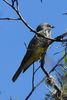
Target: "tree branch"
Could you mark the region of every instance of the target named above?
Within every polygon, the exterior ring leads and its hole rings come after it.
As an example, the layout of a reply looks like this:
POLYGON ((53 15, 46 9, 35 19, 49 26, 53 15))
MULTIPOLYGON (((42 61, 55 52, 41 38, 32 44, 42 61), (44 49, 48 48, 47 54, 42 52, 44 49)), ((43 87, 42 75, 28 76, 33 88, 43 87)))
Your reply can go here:
POLYGON ((54 87, 58 92, 62 92, 61 91, 58 87, 54 82, 53 79, 45 69, 44 66, 44 60, 45 56, 43 56, 43 58, 41 60, 41 68, 46 75, 47 77, 47 84, 54 87))
POLYGON ((31 96, 34 91, 35 88, 33 88, 25 99, 26 100, 28 100, 30 96, 31 96))
POLYGON ((67 53, 65 54, 64 55, 57 63, 51 70, 49 73, 53 72, 58 65, 64 58, 67 54, 67 53))
MULTIPOLYGON (((30 24, 27 24, 26 20, 22 17, 18 10, 7 1, 6 0, 2 0, 6 3, 15 11, 19 18, 18 19, 10 18, 4 18, 0 19, 1 20, 21 20, 30 31, 33 32, 39 36, 45 38, 52 41, 49 43, 52 44, 54 42, 67 42, 67 39, 63 39, 66 35, 67 37, 67 32, 62 35, 58 36, 54 39, 45 37, 37 32, 28 25, 30 24)), ((33 84, 34 80, 34 67, 33 69, 33 73, 32 86, 33 87, 32 90, 26 98, 25 100, 29 100, 28 99, 36 88, 35 86, 34 88, 34 82, 33 84)), ((50 76, 48 72, 44 69, 43 62, 41 63, 41 67, 43 71, 46 75, 49 79, 50 77, 50 76)), ((55 84, 54 87, 56 90, 61 92, 57 86, 55 84)), ((54 66, 53 70, 51 70, 50 74, 56 67, 58 65, 54 66)), ((39 86, 39 85, 40 84, 36 85, 39 86)), ((42 81, 41 80, 41 82, 42 82, 42 81)), ((50 84, 49 83, 49 85, 50 85, 50 84)))
POLYGON ((20 18, 0 18, 0 20, 20 20, 20 18))
POLYGON ((34 62, 33 64, 33 70, 32 81, 32 88, 34 88, 34 62))
POLYGON ((2 0, 14 10, 21 20, 25 25, 29 30, 30 28, 30 31, 33 30, 27 23, 21 15, 18 10, 16 10, 14 6, 13 6, 8 2, 6 0, 2 0))
MULTIPOLYGON (((51 78, 49 74, 54 71, 58 64, 59 63, 63 60, 66 55, 66 53, 58 62, 50 71, 49 73, 47 72, 43 66, 44 62, 42 60, 41 64, 41 68, 46 75, 48 80, 48 84, 51 85, 51 78)), ((40 84, 44 81, 45 81, 46 77, 43 77, 41 81, 40 82, 35 85, 37 86, 34 86, 28 95, 25 100, 29 100, 28 99, 32 94, 37 87, 39 87, 40 84)), ((56 84, 53 84, 53 87, 57 90, 57 94, 58 92, 61 96, 61 91, 56 84)), ((35 72, 34 70, 33 77, 34 75, 40 67, 40 65, 36 70, 35 72)), ((32 82, 33 84, 33 81, 32 82)))
POLYGON ((25 19, 24 21, 24 19, 21 15, 18 10, 16 10, 14 6, 13 6, 8 2, 6 0, 2 0, 6 3, 15 11, 19 18, 25 25, 31 32, 33 32, 39 36, 45 38, 52 41, 51 42, 51 43, 56 42, 66 42, 67 40, 67 39, 62 40, 63 37, 67 36, 67 32, 62 35, 59 36, 54 39, 45 37, 41 34, 40 34, 33 29, 29 24, 28 25, 25 19))
POLYGON ((16 4, 16 9, 19 10, 18 1, 19 0, 12 0, 12 6, 14 7, 15 2, 16 4))

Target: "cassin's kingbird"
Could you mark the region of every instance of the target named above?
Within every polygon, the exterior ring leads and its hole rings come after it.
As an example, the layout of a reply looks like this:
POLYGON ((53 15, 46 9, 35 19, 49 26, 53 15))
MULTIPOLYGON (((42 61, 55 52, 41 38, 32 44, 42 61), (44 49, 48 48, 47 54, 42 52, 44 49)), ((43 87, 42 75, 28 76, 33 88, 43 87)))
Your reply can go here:
POLYGON ((44 39, 45 36, 49 38, 51 37, 50 33, 51 35, 51 29, 55 27, 47 23, 45 23, 43 24, 38 25, 37 29, 36 27, 36 32, 38 32, 38 34, 42 34, 44 37, 41 37, 36 34, 35 35, 30 42, 28 46, 27 51, 18 69, 14 75, 12 79, 14 83, 16 79, 17 79, 21 72, 25 72, 29 67, 29 66, 35 62, 35 61, 40 60, 42 56, 46 51, 49 45, 50 40, 49 40, 45 38, 44 39))

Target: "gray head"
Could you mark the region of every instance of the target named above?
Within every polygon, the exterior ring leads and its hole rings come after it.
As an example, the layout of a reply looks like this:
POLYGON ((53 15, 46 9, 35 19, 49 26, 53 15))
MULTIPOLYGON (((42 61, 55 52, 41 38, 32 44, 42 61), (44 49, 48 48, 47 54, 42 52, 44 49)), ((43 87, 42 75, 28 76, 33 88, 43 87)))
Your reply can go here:
POLYGON ((36 29, 37 32, 45 30, 45 31, 48 30, 49 31, 53 28, 55 27, 47 23, 44 23, 39 25, 38 26, 36 29))

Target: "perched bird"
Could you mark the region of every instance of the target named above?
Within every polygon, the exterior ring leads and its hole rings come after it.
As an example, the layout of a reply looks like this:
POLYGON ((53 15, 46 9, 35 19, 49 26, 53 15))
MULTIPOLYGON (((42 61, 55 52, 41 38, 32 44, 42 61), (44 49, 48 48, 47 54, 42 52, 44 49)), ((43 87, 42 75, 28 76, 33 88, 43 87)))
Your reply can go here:
POLYGON ((46 54, 46 51, 49 45, 50 40, 49 40, 45 38, 44 37, 46 37, 50 38, 51 36, 51 29, 55 27, 47 23, 42 24, 38 25, 37 29, 36 27, 36 32, 38 32, 38 34, 42 34, 40 35, 45 36, 43 37, 39 36, 36 34, 34 36, 30 42, 28 46, 27 51, 18 69, 14 75, 12 79, 14 83, 19 76, 22 71, 24 73, 30 66, 32 64, 36 61, 41 59, 42 56, 45 52, 46 54))

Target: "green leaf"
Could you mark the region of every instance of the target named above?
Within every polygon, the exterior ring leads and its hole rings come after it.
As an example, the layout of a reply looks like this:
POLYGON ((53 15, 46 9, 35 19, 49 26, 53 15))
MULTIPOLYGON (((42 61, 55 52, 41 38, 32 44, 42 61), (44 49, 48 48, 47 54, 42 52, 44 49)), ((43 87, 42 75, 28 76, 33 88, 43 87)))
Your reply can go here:
POLYGON ((67 57, 65 57, 64 60, 67 65, 67 57))

